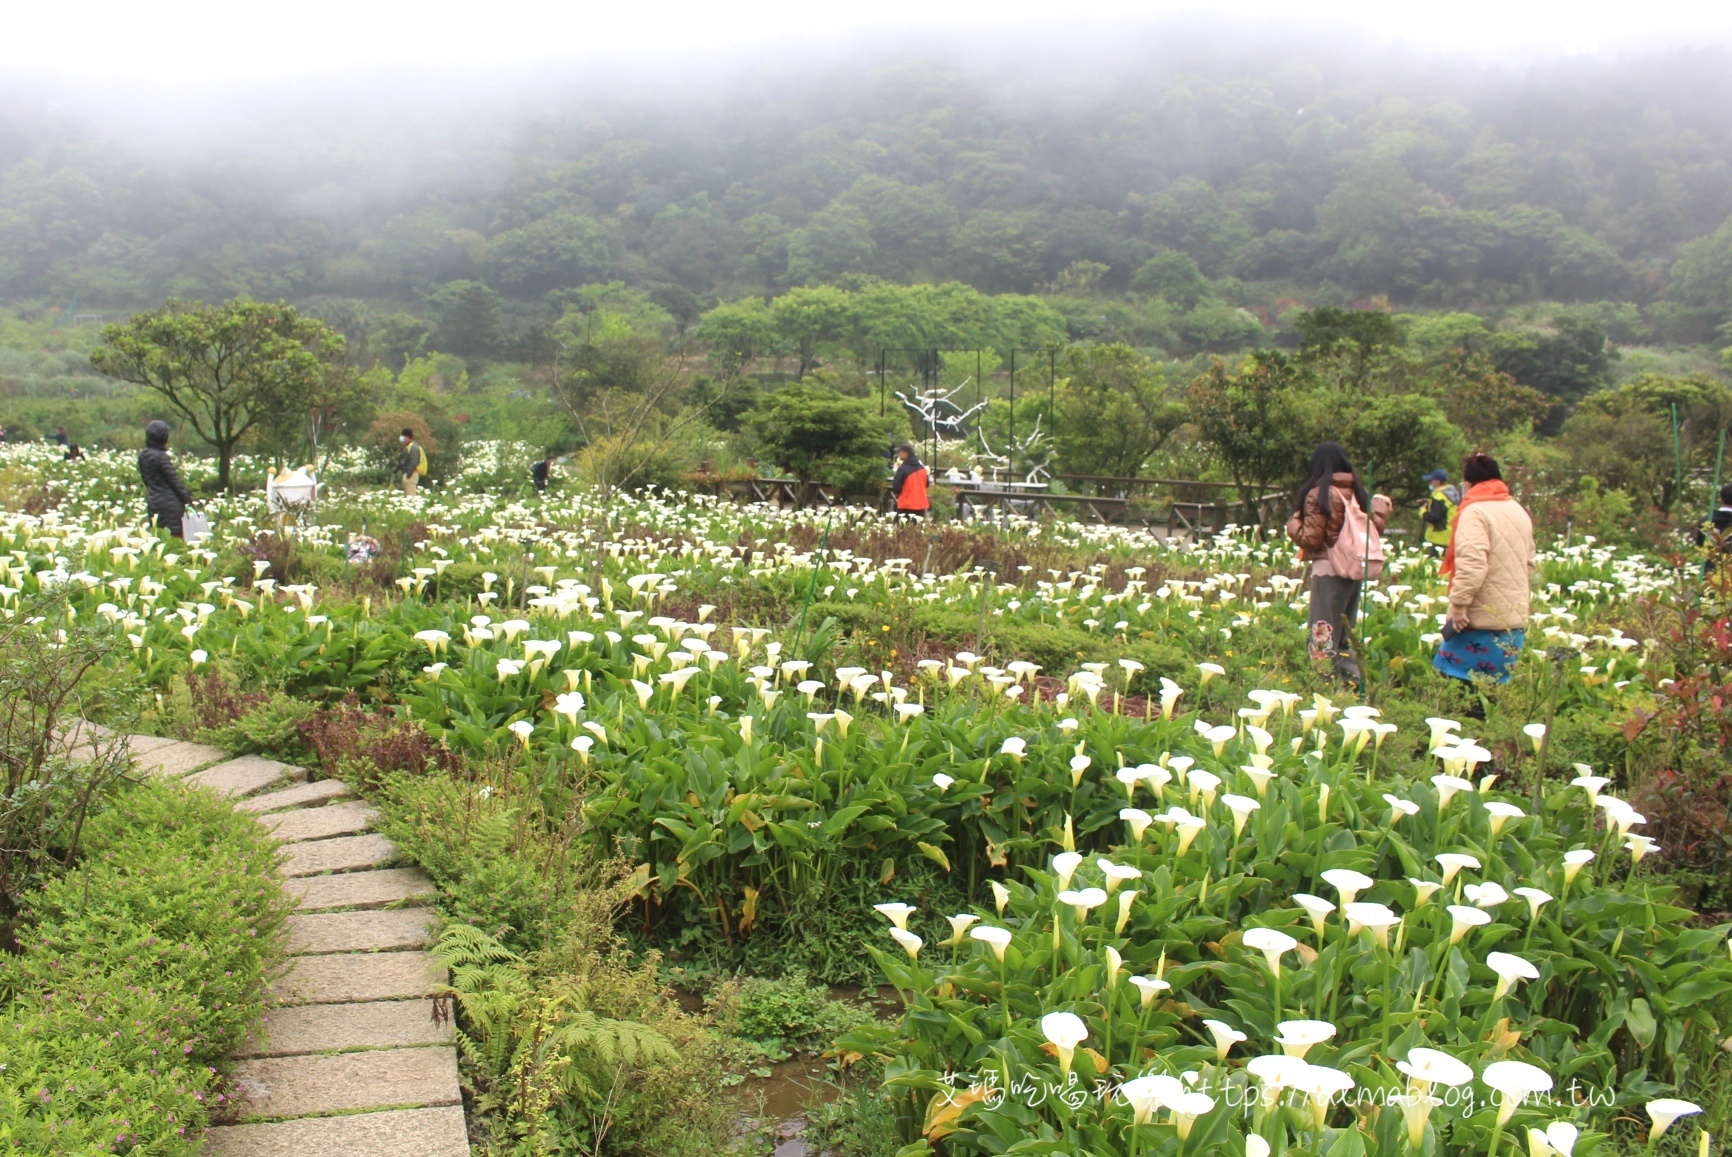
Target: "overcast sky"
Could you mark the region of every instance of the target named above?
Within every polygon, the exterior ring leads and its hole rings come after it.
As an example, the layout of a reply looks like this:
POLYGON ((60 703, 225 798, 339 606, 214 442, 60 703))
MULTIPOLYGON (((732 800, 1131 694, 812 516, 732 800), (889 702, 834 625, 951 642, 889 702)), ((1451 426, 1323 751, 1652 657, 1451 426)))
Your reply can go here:
POLYGON ((664 0, 604 4, 567 0, 310 0, 270 4, 215 0, 79 0, 65 4, 19 2, 7 5, 0 64, 13 82, 50 77, 187 90, 318 76, 416 72, 431 76, 454 65, 492 73, 600 59, 616 62, 702 58, 802 44, 837 46, 862 33, 881 37, 907 31, 956 39, 977 32, 1008 33, 1146 23, 1178 15, 1230 16, 1256 24, 1323 20, 1417 49, 1433 47, 1491 57, 1615 52, 1666 46, 1732 42, 1732 3, 1718 0, 1454 0, 1447 4, 1392 3, 1388 0, 1221 0, 1205 5, 1156 0, 883 0, 849 4, 826 0, 664 0))

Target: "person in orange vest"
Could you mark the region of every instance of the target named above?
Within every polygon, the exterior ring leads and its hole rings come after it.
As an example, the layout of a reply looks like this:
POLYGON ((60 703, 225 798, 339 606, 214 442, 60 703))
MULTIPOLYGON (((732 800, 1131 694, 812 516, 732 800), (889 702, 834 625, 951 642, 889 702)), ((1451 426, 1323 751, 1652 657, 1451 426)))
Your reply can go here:
POLYGON ((904 442, 895 450, 899 463, 891 481, 891 493, 898 516, 925 518, 929 512, 930 506, 928 490, 929 474, 926 468, 919 460, 912 444, 904 442))

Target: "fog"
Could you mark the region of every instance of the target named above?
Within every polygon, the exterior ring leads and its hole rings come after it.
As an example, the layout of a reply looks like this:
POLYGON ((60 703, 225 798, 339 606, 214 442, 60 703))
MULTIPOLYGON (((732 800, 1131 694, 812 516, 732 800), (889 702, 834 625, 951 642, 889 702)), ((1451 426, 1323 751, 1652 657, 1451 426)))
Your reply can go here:
MULTIPOLYGON (((16 74, 73 76, 102 83, 129 78, 169 91, 320 77, 457 69, 491 71, 600 61, 698 59, 770 46, 784 53, 868 35, 937 35, 957 39, 1016 30, 1039 42, 1055 33, 1195 16, 1204 6, 1149 0, 1070 0, 1060 21, 1045 0, 878 0, 870 5, 758 0, 722 5, 699 0, 674 0, 654 5, 577 5, 546 0, 513 0, 480 6, 448 0, 306 0, 291 6, 236 5, 218 0, 177 0, 149 6, 126 0, 88 0, 75 6, 14 5, 0 46, 0 63, 16 74)), ((1700 44, 1724 37, 1732 26, 1728 5, 1675 0, 1654 3, 1466 0, 1449 5, 1394 5, 1375 0, 1325 0, 1305 7, 1303 20, 1312 28, 1357 29, 1375 38, 1489 55, 1562 51, 1604 51, 1700 44)), ((1206 6, 1210 17, 1264 24, 1293 24, 1295 7, 1272 0, 1231 0, 1206 6)))
POLYGON ((1160 43, 1206 19, 1212 28, 1422 53, 1440 50, 1475 60, 1513 62, 1564 55, 1613 54, 1732 41, 1732 5, 1673 0, 1652 3, 1468 0, 1448 5, 1391 5, 1378 0, 1322 0, 1299 9, 1275 0, 1232 0, 1206 5, 1158 0, 1070 0, 1058 18, 1047 0, 879 0, 869 5, 750 0, 724 5, 702 0, 671 0, 657 5, 577 5, 549 0, 513 0, 481 6, 449 0, 306 0, 291 6, 237 5, 217 0, 173 0, 150 6, 127 0, 88 0, 75 6, 13 5, 0 44, 0 68, 15 91, 66 92, 74 106, 91 101, 185 115, 202 101, 219 105, 264 94, 273 98, 372 81, 396 89, 492 96, 591 71, 679 83, 735 68, 816 56, 840 68, 865 67, 888 51, 926 48, 955 55, 1028 56, 1160 43))
MULTIPOLYGON (((863 275, 903 283, 954 280, 987 292, 1124 292, 1155 254, 1183 253, 1211 283, 1206 307, 1276 316, 1291 299, 1388 300, 1451 306, 1570 300, 1648 303, 1666 294, 1665 274, 1685 246, 1716 231, 1732 212, 1732 58, 1709 13, 1650 4, 1639 29, 1623 7, 1526 5, 1496 20, 1470 0, 1438 27, 1352 3, 1327 4, 1314 20, 1243 3, 1211 16, 1088 3, 1054 25, 1027 6, 854 9, 672 7, 571 16, 520 4, 486 8, 300 5, 278 19, 180 4, 154 20, 100 0, 71 22, 24 14, 0 49, 0 300, 42 308, 134 309, 172 295, 356 300, 375 310, 418 309, 440 285, 485 283, 531 332, 583 285, 617 281, 681 298, 684 309, 863 275)), ((1718 323, 1687 302, 1664 316, 1685 337, 1718 323)))
POLYGON ((1047 3, 891 0, 868 8, 762 0, 727 6, 678 0, 647 13, 628 5, 599 10, 524 0, 477 9, 444 1, 412 5, 309 0, 287 11, 183 0, 155 6, 93 0, 68 21, 64 8, 13 12, 0 43, 0 123, 16 139, 68 132, 150 150, 156 163, 228 152, 269 164, 322 153, 327 164, 364 140, 366 155, 349 161, 389 171, 397 150, 424 169, 446 151, 462 166, 505 125, 576 111, 656 108, 696 117, 736 99, 773 100, 777 86, 806 101, 814 87, 842 92, 909 61, 966 74, 1010 99, 1045 101, 1102 90, 1134 75, 1275 77, 1292 66, 1406 87, 1427 81, 1462 94, 1562 66, 1574 71, 1645 55, 1732 45, 1732 5, 1506 3, 1466 0, 1447 9, 1326 0, 1297 17, 1291 5, 1237 0, 1198 14, 1183 4, 1092 0, 1069 5, 1061 22, 1047 3))

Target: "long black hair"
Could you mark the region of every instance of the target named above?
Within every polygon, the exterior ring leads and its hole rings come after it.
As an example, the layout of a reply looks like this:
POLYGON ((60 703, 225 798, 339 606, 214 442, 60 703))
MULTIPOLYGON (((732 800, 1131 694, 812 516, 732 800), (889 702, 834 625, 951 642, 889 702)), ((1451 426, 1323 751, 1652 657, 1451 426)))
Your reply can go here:
POLYGON ((1327 492, 1336 473, 1347 473, 1353 475, 1353 489, 1361 509, 1369 511, 1370 497, 1341 445, 1333 441, 1325 441, 1318 446, 1311 456, 1307 477, 1298 493, 1298 509, 1303 514, 1309 494, 1320 486, 1327 492))

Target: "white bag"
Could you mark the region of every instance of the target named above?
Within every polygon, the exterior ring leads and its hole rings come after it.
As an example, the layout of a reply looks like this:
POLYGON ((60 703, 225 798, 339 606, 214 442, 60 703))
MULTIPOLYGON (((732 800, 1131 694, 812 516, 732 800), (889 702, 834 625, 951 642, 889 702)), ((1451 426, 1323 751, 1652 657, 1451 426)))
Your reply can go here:
POLYGON ((183 540, 189 544, 195 545, 209 537, 211 530, 208 516, 188 510, 183 515, 183 540))

